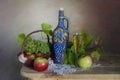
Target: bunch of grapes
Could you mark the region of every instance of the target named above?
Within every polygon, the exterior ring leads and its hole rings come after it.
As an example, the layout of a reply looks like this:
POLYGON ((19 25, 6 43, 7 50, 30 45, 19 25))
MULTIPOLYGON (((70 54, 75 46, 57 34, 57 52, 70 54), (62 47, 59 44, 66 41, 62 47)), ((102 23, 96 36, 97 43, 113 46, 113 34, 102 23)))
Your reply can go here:
POLYGON ((34 41, 30 41, 28 42, 27 40, 27 44, 26 42, 24 49, 27 54, 31 54, 35 52, 36 51, 36 47, 38 47, 32 42, 34 41))
POLYGON ((28 54, 35 53, 36 54, 40 52, 42 53, 46 53, 45 54, 50 52, 50 49, 48 44, 46 43, 48 42, 44 42, 39 40, 32 40, 30 41, 29 41, 26 43, 24 48, 26 53, 28 54))
POLYGON ((49 53, 50 51, 50 49, 47 43, 42 41, 41 40, 41 44, 39 48, 39 51, 43 53, 49 53))

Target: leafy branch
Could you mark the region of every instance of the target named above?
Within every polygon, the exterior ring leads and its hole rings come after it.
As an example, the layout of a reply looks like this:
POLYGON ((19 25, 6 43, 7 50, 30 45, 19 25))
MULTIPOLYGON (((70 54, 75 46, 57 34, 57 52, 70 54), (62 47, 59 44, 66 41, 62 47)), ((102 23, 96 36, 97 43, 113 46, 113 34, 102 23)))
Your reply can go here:
MULTIPOLYGON (((77 34, 81 37, 78 38, 78 46, 77 53, 77 57, 79 57, 86 54, 90 53, 90 54, 94 59, 98 61, 100 59, 102 52, 103 54, 102 42, 102 38, 100 36, 96 36, 98 37, 94 40, 93 36, 92 35, 85 32, 86 31, 81 31, 77 34)), ((75 53, 74 49, 75 49, 72 41, 68 43, 68 45, 66 53, 64 56, 64 63, 67 64, 75 65, 75 53)))

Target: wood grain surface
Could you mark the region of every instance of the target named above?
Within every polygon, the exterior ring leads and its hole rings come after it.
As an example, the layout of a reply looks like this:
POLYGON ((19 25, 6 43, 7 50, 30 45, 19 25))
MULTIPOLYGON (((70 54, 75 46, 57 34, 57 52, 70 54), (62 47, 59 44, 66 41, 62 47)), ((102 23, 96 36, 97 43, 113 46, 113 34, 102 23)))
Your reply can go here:
POLYGON ((27 67, 23 66, 21 70, 21 75, 28 78, 32 80, 84 80, 82 79, 87 80, 93 79, 91 80, 95 79, 96 80, 106 80, 110 79, 115 80, 119 80, 120 78, 120 74, 71 74, 57 75, 53 73, 47 72, 48 71, 44 72, 38 72, 34 70, 27 67))
POLYGON ((72 74, 57 75, 57 74, 47 71, 43 72, 39 72, 34 70, 33 68, 29 68, 24 66, 22 66, 21 71, 21 75, 28 78, 32 80, 120 80, 120 56, 118 55, 110 56, 112 55, 107 56, 109 55, 105 55, 102 57, 101 58, 99 62, 101 65, 101 66, 84 71, 80 72, 82 71, 77 71, 76 73, 72 74))

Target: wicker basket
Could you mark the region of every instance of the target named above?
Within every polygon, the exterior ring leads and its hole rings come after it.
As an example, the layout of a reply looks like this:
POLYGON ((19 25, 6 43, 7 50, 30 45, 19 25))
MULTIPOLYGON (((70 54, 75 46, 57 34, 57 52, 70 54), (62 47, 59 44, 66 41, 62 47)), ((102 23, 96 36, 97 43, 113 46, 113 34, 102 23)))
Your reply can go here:
MULTIPOLYGON (((34 31, 28 34, 25 38, 22 44, 21 50, 19 54, 18 55, 18 56, 22 54, 24 54, 24 57, 28 56, 27 55, 24 50, 24 47, 28 37, 33 34, 35 33, 42 32, 44 31, 41 30, 38 30, 34 31)), ((34 66, 33 65, 34 59, 27 57, 29 58, 25 61, 24 65, 30 67, 34 66)), ((51 57, 51 52, 46 54, 42 54, 38 56, 35 57, 41 57, 49 59, 47 58, 51 57)), ((48 35, 45 36, 47 36, 47 40, 49 47, 51 47, 50 39, 48 35)), ((51 49, 52 48, 50 48, 50 49, 51 49)))

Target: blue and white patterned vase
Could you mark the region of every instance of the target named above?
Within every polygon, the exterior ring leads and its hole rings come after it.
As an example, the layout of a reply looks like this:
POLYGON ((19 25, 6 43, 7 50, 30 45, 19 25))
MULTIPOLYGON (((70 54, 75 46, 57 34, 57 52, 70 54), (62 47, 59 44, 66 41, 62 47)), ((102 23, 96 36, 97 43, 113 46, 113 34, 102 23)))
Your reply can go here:
POLYGON ((59 16, 58 19, 59 17, 58 25, 53 32, 52 41, 53 39, 53 52, 54 56, 53 54, 54 57, 53 58, 55 63, 59 64, 63 64, 64 60, 64 55, 66 52, 67 40, 68 42, 69 36, 69 30, 68 32, 69 23, 68 19, 64 16, 64 9, 62 8, 60 8, 59 12, 59 16), (65 28, 64 21, 67 21, 67 25, 65 28))

